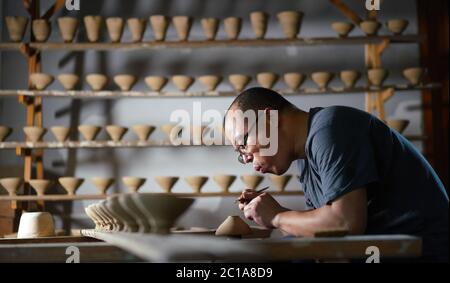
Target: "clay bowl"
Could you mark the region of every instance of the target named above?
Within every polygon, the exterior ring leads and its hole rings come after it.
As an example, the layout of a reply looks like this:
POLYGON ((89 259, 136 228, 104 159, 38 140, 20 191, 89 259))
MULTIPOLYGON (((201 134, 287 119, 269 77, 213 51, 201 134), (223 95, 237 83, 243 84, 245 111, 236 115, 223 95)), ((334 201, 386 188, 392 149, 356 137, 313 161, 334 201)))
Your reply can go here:
POLYGON ((50 128, 50 129, 52 133, 55 137, 58 142, 62 142, 61 143, 66 141, 69 135, 70 131, 71 130, 67 127, 59 126, 54 126, 50 128))
POLYGON ((65 90, 73 90, 79 81, 79 76, 74 74, 59 74, 57 78, 58 80, 63 86, 65 90))
POLYGON ((374 68, 368 70, 368 79, 371 85, 379 87, 382 86, 383 82, 384 82, 388 75, 388 71, 382 68, 374 68))
POLYGON ((267 24, 269 19, 269 15, 267 13, 260 11, 256 11, 251 13, 250 14, 250 20, 253 31, 256 39, 263 39, 266 33, 267 29, 267 24))
POLYGON ((122 206, 119 201, 118 196, 111 196, 107 198, 106 203, 106 207, 118 217, 124 225, 124 229, 122 229, 126 232, 136 232, 139 230, 139 226, 132 215, 127 212, 122 206))
POLYGON ((24 35, 26 30, 26 27, 28 23, 28 19, 27 17, 19 16, 5 16, 5 20, 10 40, 14 42, 18 42, 22 41, 24 35))
POLYGON ((236 40, 238 37, 241 31, 242 25, 242 19, 237 17, 228 17, 224 19, 224 28, 227 35, 227 38, 230 40, 236 40))
POLYGON ((79 125, 78 128, 79 131, 83 137, 86 141, 91 141, 95 140, 96 136, 97 136, 101 129, 101 127, 94 125, 89 125, 85 124, 83 125, 79 125))
POLYGON ((106 19, 106 23, 108 34, 110 38, 111 42, 116 43, 120 42, 123 33, 124 27, 124 21, 122 18, 118 17, 110 17, 106 19))
POLYGON ((151 231, 151 227, 150 222, 152 222, 152 220, 148 219, 146 215, 143 213, 141 211, 136 205, 132 198, 131 199, 131 194, 125 194, 118 196, 118 201, 123 210, 125 210, 133 219, 136 223, 138 227, 138 232, 141 233, 148 233, 151 231))
POLYGON ((72 42, 76 32, 78 25, 79 22, 77 18, 73 17, 59 17, 57 21, 58 21, 58 24, 60 32, 64 42, 72 42))
POLYGON ((256 77, 257 81, 262 87, 270 89, 272 88, 278 79, 278 75, 274 73, 268 72, 261 72, 263 73, 258 73, 256 77))
POLYGON ((386 25, 389 31, 393 33, 395 35, 401 35, 403 32, 407 27, 409 23, 407 20, 403 19, 391 19, 386 22, 386 25))
POLYGON ((295 72, 291 72, 289 73, 285 73, 283 76, 283 78, 285 82, 289 89, 293 91, 298 90, 305 79, 305 75, 300 73, 295 72))
POLYGON ((12 129, 9 127, 4 126, 0 125, 0 142, 1 142, 5 141, 8 136, 12 133, 12 129))
POLYGON ((194 203, 194 199, 186 198, 182 198, 171 195, 142 194, 141 194, 130 195, 136 205, 147 217, 151 222, 151 233, 162 234, 168 234, 178 218, 194 203))
POLYGON ((347 37, 350 32, 354 29, 354 24, 353 24, 349 22, 333 22, 331 25, 332 29, 337 33, 339 37, 343 38, 347 37))
POLYGON ((196 193, 200 193, 203 186, 206 182, 207 182, 208 178, 207 176, 188 176, 184 178, 186 179, 185 180, 193 190, 196 193))
POLYGON ((214 91, 220 83, 222 81, 222 77, 217 75, 203 75, 205 76, 201 76, 197 79, 206 87, 207 91, 214 91))
POLYGON ((251 80, 251 77, 247 75, 241 74, 230 74, 228 78, 229 81, 232 85, 235 90, 240 92, 241 91, 245 89, 245 88, 251 80))
POLYGON ((124 176, 126 177, 122 177, 122 181, 131 193, 137 193, 139 189, 143 186, 146 181, 146 178, 135 177, 129 176, 124 176))
POLYGON ((23 212, 20 218, 19 226, 17 236, 17 238, 29 238, 50 237, 55 235, 54 221, 50 213, 46 212, 23 212))
POLYGON ((238 216, 228 216, 221 224, 216 230, 215 235, 218 236, 238 237, 242 237, 244 235, 248 235, 252 233, 252 231, 249 225, 238 216))
POLYGON ((92 176, 91 181, 94 185, 99 193, 99 194, 104 195, 105 195, 107 191, 115 181, 114 178, 98 177, 93 177, 92 176))
POLYGON ((147 141, 149 137, 156 128, 154 126, 148 125, 133 125, 132 128, 133 132, 137 135, 140 142, 145 142, 147 141))
POLYGON ((36 41, 39 42, 45 42, 48 38, 51 32, 51 26, 49 22, 47 20, 43 19, 36 19, 32 21, 32 32, 36 41))
POLYGON ((53 81, 54 80, 53 76, 43 73, 34 73, 30 75, 30 80, 33 86, 38 90, 43 90, 47 88, 53 81))
POLYGON ((115 75, 113 79, 116 84, 118 85, 122 92, 123 91, 127 91, 131 90, 131 89, 136 82, 137 80, 135 76, 127 74, 122 74, 118 75, 115 75))
POLYGON ((416 86, 422 83, 423 74, 424 72, 423 68, 418 67, 414 67, 412 68, 408 68, 403 70, 403 75, 409 82, 412 86, 416 86))
POLYGON ((28 140, 32 142, 37 142, 42 141, 42 139, 47 130, 45 128, 33 126, 28 126, 30 127, 24 127, 23 130, 27 139, 28 140))
POLYGON ((90 74, 86 76, 86 80, 87 82, 94 91, 99 91, 103 89, 106 85, 108 81, 108 79, 105 75, 101 74, 97 74, 93 73, 95 74, 90 74))
POLYGON ((357 81, 360 77, 361 76, 360 72, 359 72, 355 70, 345 70, 340 72, 340 79, 341 79, 343 83, 345 88, 349 89, 354 87, 357 81))
POLYGON ((287 184, 292 177, 292 175, 280 175, 282 176, 274 175, 270 175, 271 182, 273 183, 277 191, 281 192, 284 191, 285 188, 287 184))
POLYGON ((50 188, 54 181, 42 179, 31 179, 29 182, 30 186, 35 190, 38 196, 44 196, 47 190, 50 188))
POLYGON ((128 131, 128 128, 116 125, 110 125, 106 126, 106 131, 111 139, 111 140, 115 142, 119 142, 122 138, 124 134, 128 131))
POLYGON ((315 72, 311 74, 311 77, 312 79, 321 90, 325 90, 328 86, 334 75, 333 73, 329 72, 315 72))
POLYGON ((161 89, 165 86, 168 81, 169 80, 165 77, 161 76, 149 76, 145 77, 145 82, 147 86, 148 86, 150 90, 157 92, 161 91, 161 89))
POLYGON ((84 22, 86 29, 87 37, 90 42, 97 42, 99 39, 101 33, 101 29, 103 21, 103 20, 102 16, 96 15, 88 15, 84 17, 84 22))
POLYGON ((409 124, 409 120, 399 119, 388 119, 387 118, 386 123, 388 126, 396 131, 401 134, 406 128, 409 124))
POLYGON ((11 177, 7 178, 4 178, 0 179, 0 184, 5 188, 9 195, 10 196, 16 196, 19 189, 23 182, 23 179, 19 177, 11 177))
POLYGON ((77 190, 82 184, 84 181, 84 179, 83 178, 71 177, 60 177, 58 180, 62 187, 67 191, 68 195, 75 195, 75 194, 77 190))
POLYGON ((173 187, 177 181, 178 181, 179 177, 171 176, 157 176, 156 175, 155 180, 163 190, 164 192, 169 193, 170 193, 173 187))
POLYGON ((172 19, 177 34, 180 41, 187 41, 188 39, 192 24, 193 20, 191 17, 187 16, 174 16, 172 19))
POLYGON ((235 175, 215 175, 214 177, 213 175, 213 180, 218 184, 222 192, 226 193, 228 192, 230 187, 234 181, 235 181, 236 177, 235 175))
POLYGON ((138 42, 142 41, 143 36, 146 28, 146 19, 140 18, 129 18, 127 21, 128 28, 131 34, 132 38, 132 42, 138 42))
POLYGON ((153 32, 154 37, 156 41, 162 41, 165 39, 167 30, 169 26, 170 22, 170 18, 166 16, 162 15, 154 15, 150 16, 150 22, 153 32))
POLYGON ((303 13, 299 11, 283 11, 279 13, 278 12, 277 17, 279 22, 282 28, 284 35, 289 39, 295 39, 300 30, 302 20, 303 16, 303 13))
POLYGON ((365 20, 360 23, 360 27, 363 32, 368 36, 373 36, 377 35, 377 33, 381 25, 379 22, 372 20, 365 20))
POLYGON ((176 75, 172 76, 172 81, 179 91, 187 91, 190 86, 194 83, 194 78, 189 76, 183 75, 176 75))
POLYGON ((175 139, 181 135, 182 130, 182 126, 175 124, 165 124, 161 126, 161 129, 169 139, 171 141, 175 140, 175 139))
POLYGON ((258 175, 243 175, 242 177, 241 175, 241 179, 244 183, 249 189, 255 190, 265 177, 258 175))
POLYGON ((214 40, 216 36, 219 26, 219 19, 210 17, 206 18, 202 18, 201 20, 201 24, 206 40, 214 40))

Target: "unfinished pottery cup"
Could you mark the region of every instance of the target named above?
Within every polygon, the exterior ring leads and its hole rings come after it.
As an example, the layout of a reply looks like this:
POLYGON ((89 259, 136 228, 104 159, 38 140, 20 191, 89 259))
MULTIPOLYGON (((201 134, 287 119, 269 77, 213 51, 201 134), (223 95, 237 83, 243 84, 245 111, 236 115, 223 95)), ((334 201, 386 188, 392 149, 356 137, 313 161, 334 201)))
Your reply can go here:
POLYGON ((28 19, 27 17, 19 16, 6 16, 5 19, 6 24, 10 40, 14 42, 18 42, 22 41, 24 35, 26 30, 26 27, 28 23, 28 19))
POLYGON ((58 126, 54 126, 50 128, 50 129, 52 133, 55 137, 58 142, 65 142, 69 136, 70 130, 68 127, 58 126))
POLYGON ((214 40, 216 36, 219 26, 219 20, 220 19, 208 17, 210 18, 202 18, 201 21, 201 25, 204 33, 207 40, 214 40))
POLYGON ((18 239, 25 238, 29 238, 50 237, 55 235, 54 221, 51 214, 47 212, 23 212, 20 218, 19 226, 17 236, 18 239))
POLYGON ((34 126, 26 126, 28 127, 24 127, 23 130, 27 139, 32 142, 37 142, 42 141, 42 139, 47 130, 45 128, 34 126))
POLYGON ((277 14, 277 17, 282 28, 284 35, 289 39, 295 39, 300 30, 302 18, 303 18, 303 13, 299 11, 284 11, 277 14))
POLYGON ((81 186, 84 181, 84 179, 75 177, 60 177, 58 180, 62 187, 67 191, 68 195, 75 195, 77 189, 81 186))
POLYGON ((19 177, 11 177, 7 178, 1 178, 0 181, 0 185, 5 188, 5 189, 8 193, 9 196, 16 196, 21 185, 22 185, 23 181, 23 179, 19 177))
POLYGON ((39 179, 31 179, 29 182, 30 186, 35 190, 38 196, 44 196, 46 192, 51 186, 53 182, 51 180, 39 179))
POLYGON ((154 15, 150 16, 150 22, 153 32, 154 37, 156 41, 162 41, 165 39, 167 30, 169 26, 170 22, 170 18, 166 16, 162 15, 154 15))
POLYGON ((78 25, 79 22, 77 18, 73 17, 59 17, 58 20, 58 24, 60 32, 64 42, 72 42, 76 32, 78 25))
POLYGON ((227 35, 227 38, 230 40, 236 40, 238 37, 241 31, 242 25, 242 19, 237 17, 228 17, 224 19, 224 28, 227 35))
POLYGON ((238 216, 228 216, 219 226, 216 230, 215 235, 218 236, 222 236, 239 237, 245 235, 251 234, 253 232, 252 231, 249 225, 243 220, 238 216))
POLYGON ((267 29, 267 24, 269 19, 269 15, 267 13, 259 11, 255 11, 255 12, 250 13, 250 20, 253 31, 255 35, 256 39, 263 39, 266 33, 267 29))
POLYGON ((207 182, 208 178, 207 176, 188 176, 184 178, 186 179, 185 180, 193 190, 196 193, 200 193, 203 186, 206 182, 207 182))
POLYGON ((115 142, 119 142, 122 138, 124 134, 128 131, 128 128, 116 125, 110 125, 106 126, 106 131, 111 139, 111 140, 115 142))
POLYGON ((74 90, 75 88, 75 87, 79 81, 79 76, 74 74, 59 74, 57 78, 58 80, 64 88, 66 90, 74 90))
POLYGON ((45 42, 48 38, 50 36, 51 30, 51 26, 49 22, 47 20, 43 19, 37 19, 32 21, 32 32, 36 41, 41 42, 45 42))
POLYGON ((103 90, 106 85, 108 81, 108 79, 105 75, 101 74, 90 74, 86 76, 86 80, 87 82, 94 91, 98 91, 103 90))
POLYGON ((230 74, 228 78, 229 81, 235 90, 240 92, 241 91, 245 89, 245 88, 251 80, 251 77, 247 75, 241 74, 230 74))
POLYGON ((94 141, 101 129, 101 127, 94 125, 88 125, 84 124, 86 125, 79 125, 78 128, 79 131, 83 137, 86 141, 94 141))
POLYGON ((332 29, 337 33, 339 37, 343 38, 347 37, 349 33, 353 30, 354 26, 355 25, 349 22, 333 22, 331 25, 332 29))
POLYGON ((408 68, 403 70, 403 75, 409 82, 412 86, 416 86, 422 83, 423 74, 424 72, 423 68, 419 67, 415 67, 411 68, 408 68))
POLYGON ((179 137, 181 134, 183 129, 181 125, 173 124, 165 124, 161 126, 161 129, 167 137, 168 137, 169 141, 173 143, 177 137, 179 137))
POLYGON ((183 75, 175 75, 173 76, 172 77, 172 81, 177 88, 181 91, 187 91, 190 86, 194 83, 194 78, 189 76, 183 75))
POLYGON ((108 32, 111 42, 116 43, 120 42, 123 33, 124 27, 124 21, 122 18, 118 17, 110 17, 106 19, 106 24, 108 32))
POLYGON ((132 37, 132 42, 138 42, 142 41, 143 36, 146 28, 146 24, 147 24, 146 20, 142 18, 131 18, 127 20, 128 28, 131 33, 132 37))
POLYGON ((360 26, 361 30, 368 36, 373 36, 377 35, 377 33, 381 25, 379 22, 372 20, 361 21, 360 26))
POLYGON ((345 70, 340 72, 340 78, 342 81, 346 89, 349 89, 354 87, 357 81, 360 77, 360 72, 359 72, 355 70, 345 70))
POLYGON ((261 72, 263 73, 258 73, 256 77, 257 81, 262 87, 270 89, 272 88, 278 79, 278 75, 274 73, 268 72, 261 72))
POLYGON ((328 86, 334 75, 333 73, 329 72, 315 72, 311 74, 311 77, 312 79, 321 90, 325 90, 328 86))
POLYGON ((12 130, 10 127, 8 127, 0 125, 0 142, 1 142, 5 141, 7 137, 11 134, 12 130))
POLYGON ((53 76, 43 73, 34 73, 30 75, 30 80, 35 89, 39 90, 43 90, 47 88, 53 81, 54 80, 53 76))
POLYGON ((118 75, 115 75, 113 79, 114 81, 119 87, 122 91, 127 91, 131 90, 131 89, 135 83, 136 83, 137 79, 135 76, 127 74, 122 74, 118 75))
POLYGON ((132 128, 133 132, 137 135, 140 142, 146 142, 155 129, 155 127, 150 125, 133 125, 132 128))
POLYGON ((295 72, 291 72, 289 73, 285 73, 283 76, 283 78, 285 82, 289 89, 293 91, 298 90, 305 79, 305 75, 300 73, 295 72))
POLYGON ((145 82, 147 86, 148 86, 150 90, 157 92, 161 91, 162 88, 167 84, 168 80, 166 77, 160 76, 148 76, 146 77, 145 78, 145 82))
POLYGON ((386 25, 389 31, 393 33, 395 35, 401 35, 403 32, 407 27, 409 23, 407 20, 403 19, 391 19, 386 22, 386 25))
POLYGON ((214 177, 213 175, 213 180, 218 184, 222 192, 225 193, 229 192, 229 189, 231 185, 232 185, 236 178, 236 176, 234 175, 215 175, 214 177))
POLYGON ((100 37, 103 20, 102 16, 95 15, 88 15, 84 17, 84 22, 86 29, 87 37, 90 42, 96 42, 98 41, 100 37))
POLYGON ((265 177, 258 175, 243 175, 242 177, 241 175, 241 179, 244 183, 249 189, 255 190, 265 177))
POLYGON ((114 182, 114 179, 112 178, 100 177, 93 177, 92 176, 91 181, 94 185, 99 193, 105 196, 106 192, 114 182))
POLYGON ((270 175, 270 178, 275 187, 277 191, 281 192, 284 191, 285 188, 290 179, 291 179, 292 175, 280 175, 282 176, 274 175, 270 175))
POLYGON ((395 130, 399 133, 401 134, 406 128, 409 124, 409 120, 401 119, 387 119, 386 122, 387 125, 391 128, 395 130))
POLYGON ((371 85, 379 87, 382 86, 383 82, 384 82, 388 75, 388 71, 382 68, 374 68, 368 70, 368 79, 371 85))
POLYGON ((173 187, 177 181, 178 181, 179 177, 171 176, 157 176, 156 175, 155 180, 163 190, 164 192, 169 193, 170 193, 173 187))
POLYGON ((220 83, 222 81, 222 77, 217 75, 203 75, 205 76, 201 76, 198 78, 200 82, 201 83, 206 87, 207 91, 214 91, 220 83))
POLYGON ((176 30, 176 32, 180 41, 187 41, 188 39, 192 24, 193 20, 191 17, 187 16, 174 16, 172 20, 176 30))
POLYGON ((146 181, 146 178, 135 177, 129 176, 124 176, 126 177, 122 177, 122 180, 125 185, 131 193, 137 193, 138 191, 146 181))

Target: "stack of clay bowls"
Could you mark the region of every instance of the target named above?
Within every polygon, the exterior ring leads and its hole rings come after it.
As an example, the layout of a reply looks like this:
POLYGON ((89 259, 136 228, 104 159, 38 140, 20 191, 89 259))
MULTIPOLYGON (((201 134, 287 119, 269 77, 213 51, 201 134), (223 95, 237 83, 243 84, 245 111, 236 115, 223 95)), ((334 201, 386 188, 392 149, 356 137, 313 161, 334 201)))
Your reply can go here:
POLYGON ((194 201, 193 199, 176 197, 176 196, 161 194, 124 194, 124 195, 108 197, 106 200, 90 205, 84 209, 89 218, 94 222, 96 230, 108 232, 134 232, 145 233, 168 234, 178 218, 191 206, 194 201))

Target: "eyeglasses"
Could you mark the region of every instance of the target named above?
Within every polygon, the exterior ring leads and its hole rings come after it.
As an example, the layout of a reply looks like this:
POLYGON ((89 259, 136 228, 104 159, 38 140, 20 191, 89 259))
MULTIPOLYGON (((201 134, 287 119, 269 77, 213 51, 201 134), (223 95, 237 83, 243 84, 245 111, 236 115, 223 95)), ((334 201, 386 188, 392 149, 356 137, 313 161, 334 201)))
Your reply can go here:
MULTIPOLYGON (((252 125, 244 136, 243 139, 243 144, 239 146, 242 147, 246 147, 247 145, 248 136, 249 134, 256 125, 257 125, 258 121, 258 117, 257 116, 255 123, 252 125)), ((238 161, 243 164, 246 164, 246 162, 242 153, 239 153, 238 157, 238 161)))

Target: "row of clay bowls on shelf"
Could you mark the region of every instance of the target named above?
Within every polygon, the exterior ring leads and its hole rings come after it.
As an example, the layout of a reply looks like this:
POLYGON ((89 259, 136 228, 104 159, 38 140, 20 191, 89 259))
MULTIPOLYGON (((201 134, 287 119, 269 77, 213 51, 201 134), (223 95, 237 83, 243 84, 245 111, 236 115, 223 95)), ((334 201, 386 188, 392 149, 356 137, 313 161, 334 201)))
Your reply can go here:
MULTIPOLYGON (((390 19, 385 24, 389 31, 395 35, 401 35, 408 25, 408 21, 404 19, 390 19)), ((373 20, 366 20, 359 23, 359 28, 368 36, 375 36, 378 32, 382 25, 380 22, 373 20)), ((350 32, 354 29, 354 24, 349 22, 333 22, 330 27, 341 37, 347 37, 350 32)))
MULTIPOLYGON (((165 41, 167 30, 172 19, 179 41, 188 41, 190 32, 194 19, 188 16, 175 16, 171 19, 170 17, 161 15, 153 15, 148 18, 156 41, 165 41)), ((295 38, 300 30, 303 13, 298 11, 284 11, 276 14, 282 28, 284 35, 288 38, 295 38)), ((28 20, 27 18, 19 16, 8 16, 5 18, 11 41, 18 42, 22 40, 28 20)), ((87 37, 90 42, 96 42, 100 39, 103 22, 103 16, 96 16, 91 15, 83 17, 87 37)), ((74 38, 80 21, 74 17, 60 17, 57 20, 61 36, 64 42, 72 42, 74 38)), ((267 28, 269 16, 266 12, 256 11, 250 14, 250 21, 256 38, 260 39, 264 38, 267 28)), ((110 40, 115 43, 120 42, 124 31, 125 22, 123 18, 119 17, 108 17, 105 22, 110 40)), ((32 21, 32 32, 37 42, 45 42, 51 34, 51 25, 46 19, 37 19, 32 21)), ((131 34, 133 43, 142 41, 147 24, 147 20, 143 18, 131 18, 127 20, 128 28, 131 34)), ((200 19, 201 24, 206 40, 214 40, 218 31, 221 19, 208 17, 200 19)), ((224 28, 227 35, 228 39, 233 40, 238 38, 242 27, 242 19, 237 17, 229 17, 224 20, 224 28)))
MULTIPOLYGON (((54 80, 53 76, 43 73, 35 73, 30 75, 30 80, 34 88, 38 90, 45 90, 54 80)), ((296 72, 291 72, 283 74, 284 81, 290 90, 298 90, 306 78, 306 75, 296 72)), ((130 91, 137 81, 136 76, 128 74, 115 75, 113 79, 121 91, 130 91)), ((388 70, 381 68, 375 68, 367 70, 367 75, 371 84, 379 87, 388 76, 388 70)), ((100 91, 104 89, 107 84, 108 80, 107 76, 100 74, 90 74, 86 76, 86 81, 94 91, 100 91)), ((232 74, 227 77, 230 83, 236 91, 242 91, 252 80, 251 76, 240 74, 232 74)), ((279 79, 279 75, 271 72, 261 72, 256 75, 256 79, 259 85, 266 88, 272 88, 279 79)), ((344 70, 339 73, 340 78, 346 88, 350 88, 354 87, 361 74, 358 70, 344 70)), ((416 86, 421 82, 423 75, 423 69, 419 67, 412 67, 403 70, 403 76, 408 80, 411 85, 416 86)), ((222 76, 216 75, 205 75, 197 78, 207 91, 214 91, 223 80, 222 76)), ((195 78, 187 75, 173 75, 172 81, 179 91, 187 91, 190 87, 195 82, 195 78)), ((321 89, 326 88, 335 75, 333 73, 321 71, 312 73, 311 78, 317 85, 321 89)), ((149 88, 153 91, 159 92, 167 84, 168 78, 161 76, 146 76, 145 82, 149 88)), ((65 90, 74 90, 80 78, 74 74, 60 74, 57 79, 63 86, 65 90)))
POLYGON ((118 196, 111 196, 104 200, 86 207, 85 211, 89 218, 94 222, 96 230, 102 231, 119 232, 134 232, 147 233, 168 234, 178 218, 191 206, 194 200, 189 198, 182 198, 171 195, 137 194, 125 194, 118 196))
MULTIPOLYGON (((75 195, 76 191, 84 182, 84 178, 70 177, 62 177, 58 179, 59 184, 67 191, 68 195, 75 195)), ((19 189, 23 182, 23 179, 19 177, 9 177, 0 179, 0 183, 6 190, 10 196, 16 196, 19 189)), ((146 181, 146 178, 126 176, 121 180, 128 189, 130 193, 137 193, 146 181)), ((55 182, 51 180, 39 179, 33 179, 29 181, 30 186, 35 190, 38 196, 43 196, 46 192, 55 182)), ((107 191, 115 181, 115 178, 99 177, 92 177, 91 181, 100 194, 106 194, 107 191)), ((208 181, 209 177, 205 176, 186 176, 185 180, 195 193, 200 193, 203 186, 208 181)), ((211 178, 219 185, 222 193, 227 193, 230 187, 237 177, 233 175, 216 175, 211 178)), ((180 178, 173 176, 156 176, 155 180, 166 193, 171 193, 173 187, 180 178)), ((291 178, 291 175, 285 175, 279 176, 271 174, 270 179, 275 186, 276 190, 282 192, 291 178)), ((240 178, 249 189, 256 189, 264 178, 263 176, 255 175, 244 175, 240 178)))

